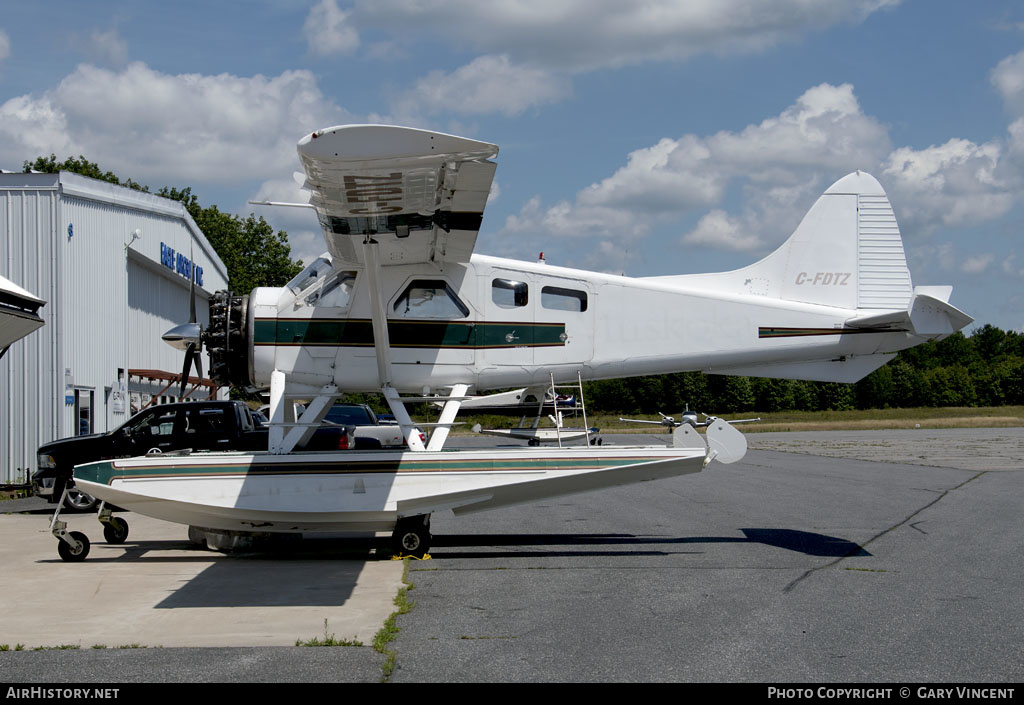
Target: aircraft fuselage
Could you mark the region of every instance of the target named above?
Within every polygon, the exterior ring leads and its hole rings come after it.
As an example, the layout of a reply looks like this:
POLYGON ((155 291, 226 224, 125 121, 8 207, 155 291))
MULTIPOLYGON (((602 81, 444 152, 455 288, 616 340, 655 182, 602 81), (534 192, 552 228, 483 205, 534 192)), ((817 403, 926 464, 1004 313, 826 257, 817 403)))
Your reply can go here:
MULTIPOLYGON (((697 370, 728 373, 747 366, 766 365, 765 376, 801 376, 797 368, 791 375, 779 375, 777 366, 811 361, 824 364, 892 353, 921 341, 905 332, 842 330, 856 310, 797 302, 772 297, 702 290, 700 277, 632 278, 473 254, 469 263, 429 267, 419 264, 380 267, 380 284, 385 296, 394 388, 410 392, 465 382, 480 391, 505 387, 547 384, 549 371, 558 379, 575 378, 578 369, 585 380, 697 370)), ((273 369, 286 372, 292 390, 307 387, 312 391, 330 383, 346 391, 374 392, 380 389, 366 272, 343 267, 305 278, 301 275, 286 288, 257 288, 250 297, 247 326, 252 348, 250 379, 258 386, 268 386, 273 369)), ((871 359, 870 370, 885 362, 887 357, 871 359)))

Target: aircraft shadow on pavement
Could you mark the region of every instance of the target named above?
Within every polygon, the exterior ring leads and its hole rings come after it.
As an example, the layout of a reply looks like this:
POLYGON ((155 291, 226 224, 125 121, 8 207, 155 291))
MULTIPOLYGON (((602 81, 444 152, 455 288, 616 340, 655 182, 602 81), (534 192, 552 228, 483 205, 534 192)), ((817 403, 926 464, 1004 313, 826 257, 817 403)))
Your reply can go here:
POLYGON ((275 561, 241 561, 219 561, 185 582, 170 595, 155 605, 156 609, 211 607, 334 607, 342 605, 350 599, 364 562, 315 560, 289 561, 286 565, 275 561))
MULTIPOLYGON (((349 599, 366 562, 374 559, 369 550, 382 542, 371 538, 294 540, 250 550, 220 554, 216 561, 155 606, 159 609, 199 607, 341 606, 349 599)), ((196 548, 208 561, 212 553, 202 548, 196 548)))
POLYGON ((434 535, 433 549, 529 546, 564 547, 562 551, 458 551, 431 552, 432 558, 445 559, 506 556, 515 557, 663 555, 704 552, 677 550, 685 546, 721 543, 761 544, 818 557, 864 557, 872 555, 861 546, 846 539, 801 530, 745 528, 741 530, 746 537, 672 537, 625 534, 489 534, 467 535, 434 535))
POLYGON ((377 560, 370 549, 377 548, 377 557, 388 544, 384 540, 363 537, 359 538, 322 538, 262 543, 250 550, 219 552, 179 540, 128 541, 109 556, 103 556, 105 544, 96 544, 87 560, 91 563, 161 563, 180 566, 197 563, 210 564, 192 577, 183 576, 173 592, 154 606, 158 609, 205 607, 339 606, 348 601, 367 560, 377 560))

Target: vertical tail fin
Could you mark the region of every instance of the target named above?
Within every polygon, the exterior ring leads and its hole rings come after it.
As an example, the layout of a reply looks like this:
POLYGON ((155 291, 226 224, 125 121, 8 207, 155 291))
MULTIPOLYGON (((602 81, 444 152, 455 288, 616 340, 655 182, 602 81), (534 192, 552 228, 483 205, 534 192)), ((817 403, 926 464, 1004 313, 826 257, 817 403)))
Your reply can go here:
POLYGON ((726 273, 672 277, 708 289, 773 297, 793 301, 869 311, 907 310, 913 296, 913 288, 900 233, 891 205, 880 183, 868 173, 857 171, 835 182, 814 204, 791 236, 775 252, 747 267, 726 273))
POLYGON ((777 251, 752 267, 775 271, 781 282, 780 298, 803 302, 838 306, 843 308, 877 310, 905 310, 914 294, 898 225, 886 194, 877 180, 864 172, 856 172, 837 181, 819 198, 792 235, 777 251))

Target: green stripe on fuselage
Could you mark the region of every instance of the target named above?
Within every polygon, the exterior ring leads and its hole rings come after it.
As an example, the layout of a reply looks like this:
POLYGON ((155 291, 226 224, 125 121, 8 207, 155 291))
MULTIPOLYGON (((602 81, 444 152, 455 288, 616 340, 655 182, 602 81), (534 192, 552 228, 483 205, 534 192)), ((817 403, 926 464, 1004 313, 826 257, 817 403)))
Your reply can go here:
MULTIPOLYGON (((565 323, 465 322, 439 321, 391 321, 387 322, 391 347, 404 348, 458 348, 465 349, 564 346, 565 323)), ((255 319, 254 324, 254 345, 295 346, 373 347, 374 343, 372 323, 369 319, 255 319)))

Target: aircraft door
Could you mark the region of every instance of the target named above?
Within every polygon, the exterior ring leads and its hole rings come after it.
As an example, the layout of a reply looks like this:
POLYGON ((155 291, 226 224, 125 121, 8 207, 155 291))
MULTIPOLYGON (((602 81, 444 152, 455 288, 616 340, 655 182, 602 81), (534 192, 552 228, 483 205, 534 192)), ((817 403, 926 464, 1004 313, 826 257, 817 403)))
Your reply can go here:
POLYGON ((483 366, 531 366, 534 361, 535 326, 533 286, 524 273, 508 270, 494 269, 489 274, 479 276, 480 298, 486 319, 478 325, 477 340, 483 366))
POLYGON ((398 294, 388 305, 388 324, 392 361, 397 364, 430 365, 473 365, 475 358, 476 316, 457 291, 458 284, 439 277, 418 277, 407 281, 398 294))
POLYGON ((543 367, 563 365, 583 366, 593 359, 594 345, 594 320, 596 305, 596 296, 585 281, 541 276, 536 283, 535 307, 536 333, 534 345, 534 364, 543 367))

